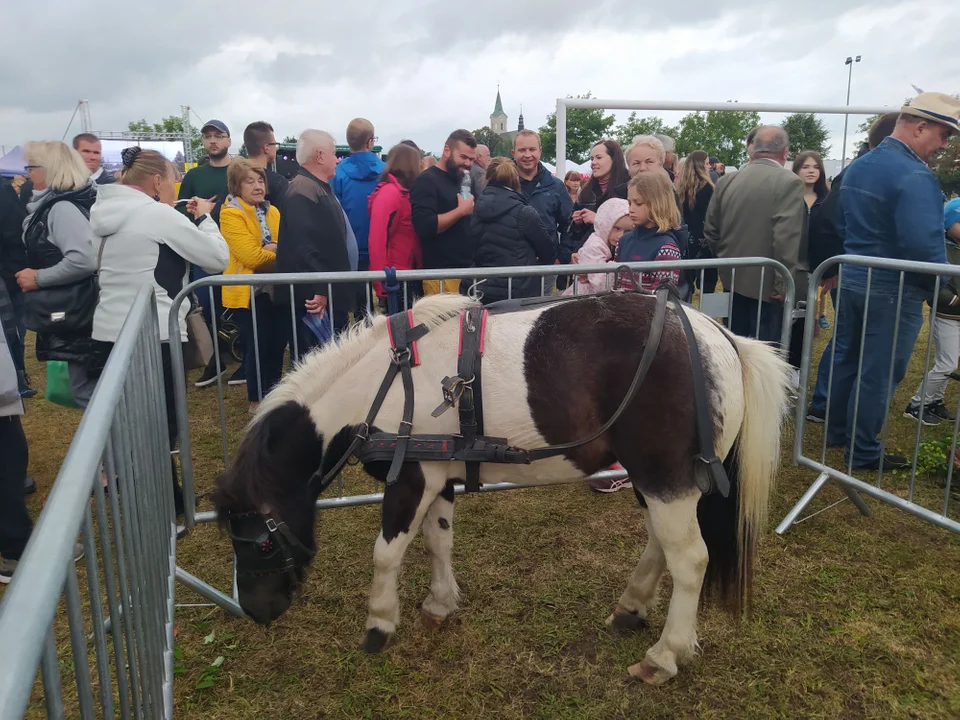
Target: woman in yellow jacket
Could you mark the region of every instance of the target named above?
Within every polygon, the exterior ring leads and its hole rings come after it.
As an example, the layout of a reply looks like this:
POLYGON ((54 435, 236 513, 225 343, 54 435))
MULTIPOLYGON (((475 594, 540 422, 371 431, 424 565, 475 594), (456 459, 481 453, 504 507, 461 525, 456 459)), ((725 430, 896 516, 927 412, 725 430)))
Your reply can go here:
MULTIPOLYGON (((280 221, 280 212, 265 200, 266 190, 265 171, 241 157, 231 160, 227 175, 228 195, 221 209, 220 230, 230 250, 229 262, 225 274, 250 274, 271 272, 275 263, 280 221)), ((254 319, 251 307, 251 286, 231 286, 222 288, 223 307, 232 309, 239 328, 244 357, 244 365, 250 412, 254 412, 263 396, 278 382, 281 376, 287 326, 282 306, 273 302, 270 286, 254 286, 256 313, 256 343, 254 339, 254 319), (259 377, 257 371, 257 355, 259 355, 259 377)))

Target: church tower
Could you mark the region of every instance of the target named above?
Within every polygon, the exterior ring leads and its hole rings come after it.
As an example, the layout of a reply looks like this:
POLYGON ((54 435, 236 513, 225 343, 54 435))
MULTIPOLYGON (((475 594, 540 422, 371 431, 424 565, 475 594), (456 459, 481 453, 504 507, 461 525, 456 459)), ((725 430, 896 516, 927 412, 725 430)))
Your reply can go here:
POLYGON ((503 108, 498 84, 497 94, 494 111, 490 116, 490 129, 497 134, 508 132, 507 126, 508 118, 503 108))
POLYGON ((525 129, 524 123, 524 119, 522 111, 522 105, 521 103, 517 132, 521 131, 525 129))

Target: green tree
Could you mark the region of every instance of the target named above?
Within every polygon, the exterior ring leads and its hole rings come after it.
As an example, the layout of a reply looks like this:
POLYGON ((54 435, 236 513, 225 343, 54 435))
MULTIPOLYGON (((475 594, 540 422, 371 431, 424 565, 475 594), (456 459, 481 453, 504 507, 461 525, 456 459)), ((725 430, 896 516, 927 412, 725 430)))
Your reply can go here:
POLYGON ((294 136, 286 136, 282 141, 282 143, 287 144, 296 144, 298 138, 294 136))
POLYGON ((675 138, 678 157, 683 157, 696 150, 703 150, 721 160, 724 164, 738 166, 742 165, 746 157, 745 139, 750 130, 761 123, 758 113, 732 110, 689 113, 682 118, 678 124, 675 138))
POLYGON ((634 137, 641 135, 663 135, 674 136, 675 130, 666 125, 660 117, 638 117, 636 112, 631 112, 626 122, 614 128, 614 137, 624 150, 630 145, 634 137))
MULTIPOLYGON (((182 134, 183 130, 182 118, 178 116, 163 117, 159 123, 149 123, 144 119, 128 122, 128 131, 135 133, 142 132, 142 133, 159 132, 182 134)), ((202 145, 202 139, 198 128, 191 126, 190 141, 193 149, 195 161, 199 161, 206 153, 202 145)))
POLYGON ((943 191, 948 197, 960 194, 960 137, 954 137, 950 142, 944 152, 931 162, 930 167, 936 173, 943 191))
POLYGON ((823 121, 811 113, 797 113, 787 116, 780 126, 789 134, 789 151, 790 157, 794 157, 801 152, 811 150, 819 153, 822 157, 826 157, 831 147, 826 144, 829 137, 828 132, 823 121))
POLYGON ((476 130, 472 133, 479 144, 485 144, 489 149, 491 157, 510 157, 511 144, 508 138, 502 136, 485 126, 476 130))
POLYGON ((868 133, 873 123, 881 117, 881 115, 877 114, 865 119, 857 128, 858 132, 864 134, 868 133))
MULTIPOLYGON (((616 121, 615 117, 601 109, 591 109, 569 108, 566 113, 566 157, 577 165, 588 160, 590 148, 599 140, 609 137, 611 129, 616 121)), ((548 114, 546 124, 539 129, 543 151, 542 160, 552 163, 556 163, 556 112, 548 114)), ((586 99, 592 97, 589 92, 577 98, 586 99)))

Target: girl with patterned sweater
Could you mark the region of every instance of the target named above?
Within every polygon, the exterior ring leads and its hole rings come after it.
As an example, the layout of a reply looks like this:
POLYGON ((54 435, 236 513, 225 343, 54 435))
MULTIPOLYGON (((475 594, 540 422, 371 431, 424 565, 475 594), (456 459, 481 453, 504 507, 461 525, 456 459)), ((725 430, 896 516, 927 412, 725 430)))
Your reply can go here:
MULTIPOLYGON (((677 205, 673 186, 666 172, 662 170, 638 174, 630 182, 628 188, 629 216, 636 226, 634 230, 624 236, 618 243, 616 261, 621 263, 658 261, 676 263, 683 258, 680 248, 686 246, 686 235, 677 205)), ((621 287, 632 289, 638 282, 643 290, 654 291, 662 281, 669 281, 680 286, 680 271, 673 268, 654 271, 637 272, 632 279, 621 278, 621 287)))

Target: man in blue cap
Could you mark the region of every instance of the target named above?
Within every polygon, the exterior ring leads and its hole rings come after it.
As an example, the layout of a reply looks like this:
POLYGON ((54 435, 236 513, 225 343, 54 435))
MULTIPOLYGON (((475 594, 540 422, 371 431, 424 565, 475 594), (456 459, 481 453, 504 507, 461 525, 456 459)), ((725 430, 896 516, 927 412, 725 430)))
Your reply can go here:
MULTIPOLYGON (((227 169, 232 159, 229 153, 231 138, 227 125, 219 120, 213 119, 206 122, 201 129, 202 141, 206 154, 206 161, 187 172, 183 178, 178 195, 178 199, 188 199, 195 196, 216 201, 216 207, 211 217, 219 223, 219 208, 227 194, 227 169)), ((214 306, 210 305, 210 294, 207 289, 197 294, 207 322, 212 327, 212 319, 215 312, 218 321, 223 312, 220 289, 214 288, 214 306)), ((200 388, 212 385, 227 369, 223 366, 218 367, 215 354, 195 385, 200 388)), ((229 384, 241 384, 245 382, 242 363, 229 380, 229 384)), ((195 281, 208 275, 201 269, 193 265, 190 272, 190 280, 195 281)))

